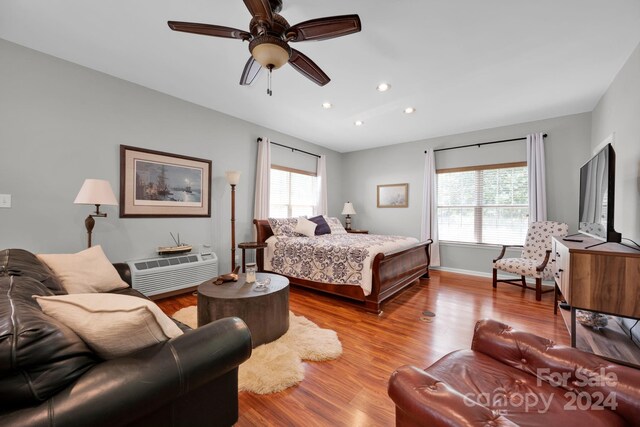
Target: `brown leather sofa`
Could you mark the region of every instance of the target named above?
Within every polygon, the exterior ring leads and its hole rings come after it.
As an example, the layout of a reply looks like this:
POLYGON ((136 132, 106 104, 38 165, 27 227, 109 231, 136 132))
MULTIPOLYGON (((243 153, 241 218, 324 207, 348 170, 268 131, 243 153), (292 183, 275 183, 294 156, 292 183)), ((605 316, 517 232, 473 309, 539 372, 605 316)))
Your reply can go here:
MULTIPOLYGON (((238 395, 237 380, 238 366, 251 355, 251 335, 243 321, 237 318, 222 319, 194 330, 179 324, 186 332, 181 336, 122 357, 105 361, 96 356, 72 330, 42 312, 32 295, 49 295, 66 293, 52 272, 31 253, 17 249, 0 250, 0 426, 155 426, 230 426, 238 419, 238 395)), ((127 283, 131 284, 127 264, 120 264, 115 266, 127 283)), ((130 287, 117 292, 144 298, 141 294, 130 287)))
POLYGON ((394 372, 389 382, 388 393, 396 405, 396 426, 558 426, 607 427, 640 425, 640 370, 616 364, 589 353, 565 346, 557 346, 551 341, 529 333, 516 331, 504 324, 491 320, 481 320, 476 324, 471 350, 454 351, 425 369, 405 365, 394 372))

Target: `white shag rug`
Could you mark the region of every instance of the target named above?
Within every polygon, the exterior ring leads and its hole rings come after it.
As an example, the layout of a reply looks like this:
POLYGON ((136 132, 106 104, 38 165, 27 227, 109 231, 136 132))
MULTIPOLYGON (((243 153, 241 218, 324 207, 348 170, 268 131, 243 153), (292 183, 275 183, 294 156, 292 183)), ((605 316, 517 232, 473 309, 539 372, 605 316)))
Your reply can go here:
MULTIPOLYGON (((303 316, 298 316, 290 311, 290 323, 289 330, 282 336, 273 342, 261 345, 253 349, 251 357, 239 366, 239 391, 248 391, 258 394, 264 394, 275 393, 297 384, 304 379, 304 366, 301 360, 322 361, 337 359, 342 353, 342 346, 335 331, 321 328, 303 316)), ((171 317, 193 328, 197 328, 197 306, 191 306, 181 309, 171 317)))

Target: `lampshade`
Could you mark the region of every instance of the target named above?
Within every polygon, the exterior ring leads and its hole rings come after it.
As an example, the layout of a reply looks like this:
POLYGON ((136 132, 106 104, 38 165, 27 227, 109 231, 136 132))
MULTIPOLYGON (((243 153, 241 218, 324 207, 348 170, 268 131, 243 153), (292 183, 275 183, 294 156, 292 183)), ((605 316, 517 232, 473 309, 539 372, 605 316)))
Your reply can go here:
POLYGON ((241 173, 237 171, 226 171, 225 173, 227 182, 231 185, 237 185, 239 182, 240 175, 241 173))
POLYGON ((74 204, 106 205, 119 205, 110 184, 107 180, 95 179, 86 179, 74 201, 74 204))
POLYGON ((350 202, 346 202, 348 203, 345 203, 343 208, 342 215, 355 215, 356 213, 352 203, 350 202))

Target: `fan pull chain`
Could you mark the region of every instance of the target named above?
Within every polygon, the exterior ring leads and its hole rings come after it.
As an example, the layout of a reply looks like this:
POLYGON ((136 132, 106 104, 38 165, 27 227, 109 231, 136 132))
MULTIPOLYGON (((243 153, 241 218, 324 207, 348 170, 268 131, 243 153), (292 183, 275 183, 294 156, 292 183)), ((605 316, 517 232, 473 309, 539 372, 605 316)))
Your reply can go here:
POLYGON ((273 67, 271 64, 268 68, 269 72, 268 79, 268 83, 267 94, 270 96, 272 96, 271 84, 272 72, 273 67))

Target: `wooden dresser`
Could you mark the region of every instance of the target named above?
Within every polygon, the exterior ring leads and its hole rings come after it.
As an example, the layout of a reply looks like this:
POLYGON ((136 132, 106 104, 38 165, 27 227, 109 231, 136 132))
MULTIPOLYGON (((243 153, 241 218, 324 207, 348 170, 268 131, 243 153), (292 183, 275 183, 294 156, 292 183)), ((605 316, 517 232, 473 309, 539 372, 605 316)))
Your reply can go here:
POLYGON ((566 301, 571 307, 570 313, 561 310, 572 338, 572 346, 589 351, 619 362, 640 366, 640 350, 625 331, 619 327, 617 316, 640 320, 640 251, 615 243, 596 244, 603 242, 596 239, 585 236, 576 238, 582 242, 565 241, 561 238, 554 236, 552 246, 552 259, 556 285, 566 301), (576 310, 583 310, 610 315, 607 326, 597 331, 585 326, 576 324, 576 310))

